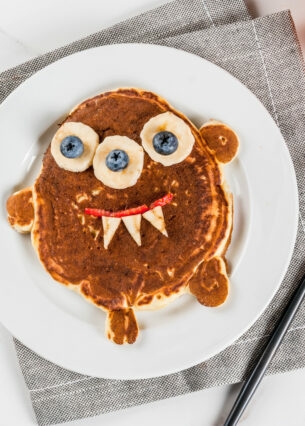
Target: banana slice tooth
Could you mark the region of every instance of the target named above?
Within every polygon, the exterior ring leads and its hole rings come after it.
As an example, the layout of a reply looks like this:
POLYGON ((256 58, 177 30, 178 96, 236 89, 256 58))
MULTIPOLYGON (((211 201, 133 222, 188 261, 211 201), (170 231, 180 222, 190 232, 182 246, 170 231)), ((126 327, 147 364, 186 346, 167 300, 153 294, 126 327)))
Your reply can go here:
POLYGON ((94 174, 100 181, 109 187, 116 189, 123 189, 134 185, 137 181, 143 169, 144 157, 144 152, 142 147, 137 143, 128 137, 116 135, 106 137, 97 149, 93 161, 94 174), (122 150, 127 153, 129 160, 127 167, 122 170, 114 171, 111 170, 107 167, 106 162, 107 155, 114 150, 122 150))
POLYGON ((178 163, 182 161, 191 153, 195 139, 188 124, 183 120, 171 112, 166 112, 151 118, 144 126, 140 134, 142 141, 142 145, 144 149, 154 161, 158 162, 165 166, 170 166, 178 163), (162 131, 168 131, 174 134, 178 140, 178 149, 169 155, 162 155, 155 151, 153 144, 153 139, 155 135, 162 131))
POLYGON ((162 207, 158 206, 142 214, 143 217, 148 221, 158 230, 164 235, 168 238, 168 235, 166 229, 165 224, 162 207))
POLYGON ((141 214, 136 214, 138 215, 134 215, 123 217, 122 219, 128 231, 139 247, 140 246, 141 246, 140 226, 141 224, 141 214))
POLYGON ((55 134, 51 143, 51 153, 58 166, 66 170, 74 172, 81 172, 87 169, 92 163, 93 157, 99 143, 99 135, 90 127, 80 122, 67 122, 62 125, 55 134), (61 152, 60 147, 63 140, 68 136, 76 136, 82 141, 84 148, 82 155, 76 158, 66 158, 61 152))
POLYGON ((109 217, 102 216, 102 220, 104 233, 104 248, 107 249, 119 225, 121 221, 121 218, 109 217))

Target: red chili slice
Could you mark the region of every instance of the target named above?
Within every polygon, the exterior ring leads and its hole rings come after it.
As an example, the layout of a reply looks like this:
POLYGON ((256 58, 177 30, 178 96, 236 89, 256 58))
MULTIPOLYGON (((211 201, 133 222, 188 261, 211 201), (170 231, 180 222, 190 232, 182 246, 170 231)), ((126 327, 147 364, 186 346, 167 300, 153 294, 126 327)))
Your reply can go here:
POLYGON ((138 214, 142 214, 158 206, 163 206, 171 202, 173 198, 173 194, 169 193, 168 194, 152 203, 149 207, 145 204, 138 207, 128 209, 115 212, 100 209, 90 208, 85 208, 84 213, 90 215, 100 217, 104 216, 107 217, 113 217, 120 218, 124 217, 138 214))
POLYGON ((132 215, 140 214, 144 213, 149 210, 148 206, 147 205, 143 205, 138 207, 120 211, 114 212, 109 211, 105 210, 90 208, 85 208, 85 214, 91 215, 99 217, 105 216, 106 217, 114 217, 119 218, 132 215))
POLYGON ((163 197, 155 201, 150 205, 150 209, 152 209, 158 206, 163 206, 170 203, 171 202, 173 198, 173 194, 172 193, 168 193, 163 197))
POLYGON ((144 213, 149 210, 148 206, 146 205, 141 205, 141 206, 133 208, 128 209, 123 211, 119 211, 115 213, 115 217, 123 217, 133 215, 140 214, 144 213))

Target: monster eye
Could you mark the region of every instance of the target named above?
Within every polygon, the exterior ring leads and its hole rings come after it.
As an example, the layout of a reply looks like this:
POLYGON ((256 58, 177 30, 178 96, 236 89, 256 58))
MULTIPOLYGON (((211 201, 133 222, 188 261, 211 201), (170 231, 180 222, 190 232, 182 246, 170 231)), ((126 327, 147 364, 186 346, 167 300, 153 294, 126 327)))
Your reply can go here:
POLYGON ((114 149, 107 155, 106 160, 106 165, 110 171, 120 171, 124 169, 128 166, 129 162, 129 157, 125 150, 118 149, 114 149))
POLYGON ((51 143, 51 153, 58 166, 66 170, 74 172, 82 172, 92 165, 93 157, 99 143, 99 136, 91 127, 79 122, 67 122, 62 125, 55 134, 51 143))
POLYGON ((84 145, 82 141, 79 137, 73 135, 69 135, 63 139, 60 145, 60 150, 63 156, 67 158, 77 158, 81 156, 83 154, 84 150, 84 145))
POLYGON ((107 136, 97 148, 93 161, 93 167, 95 176, 106 185, 115 189, 123 189, 134 185, 137 181, 143 169, 144 155, 143 148, 137 143, 131 139, 125 136, 116 136, 107 136))
POLYGON ((140 134, 143 148, 153 160, 160 163, 165 166, 170 166, 178 163, 182 161, 191 153, 195 139, 188 124, 183 120, 171 112, 166 112, 151 118, 144 126, 140 134))
POLYGON ((176 151, 178 147, 178 140, 176 136, 171 132, 167 131, 161 131, 154 135, 153 140, 153 146, 156 152, 162 155, 169 155, 176 151))

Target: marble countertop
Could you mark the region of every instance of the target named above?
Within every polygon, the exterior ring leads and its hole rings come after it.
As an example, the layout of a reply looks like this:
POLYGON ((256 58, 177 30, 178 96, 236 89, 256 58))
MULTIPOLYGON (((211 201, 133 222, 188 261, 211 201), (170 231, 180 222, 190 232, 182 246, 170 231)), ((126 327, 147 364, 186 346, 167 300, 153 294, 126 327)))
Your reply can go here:
MULTIPOLYGON (((0 72, 43 53, 66 44, 134 15, 167 2, 169 0, 113 0, 109 3, 98 0, 89 0, 85 2, 52 0, 28 0, 24 3, 20 0, 2 0, 0 19, 0 72)), ((120 426, 133 424, 135 426, 165 424, 180 426, 221 426, 233 403, 240 388, 240 384, 236 384, 203 390, 198 392, 93 418, 67 423, 74 426, 89 425, 120 426)), ((240 422, 242 426, 284 426, 288 425, 300 426, 305 424, 305 410, 304 406, 305 392, 305 368, 283 374, 264 378, 253 400, 245 412, 240 422)), ((28 393, 17 361, 11 334, 0 325, 0 426, 27 426, 36 424, 28 393)), ((305 4, 303 0, 245 0, 253 16, 260 16, 277 11, 291 8, 302 49, 305 56, 305 4)))

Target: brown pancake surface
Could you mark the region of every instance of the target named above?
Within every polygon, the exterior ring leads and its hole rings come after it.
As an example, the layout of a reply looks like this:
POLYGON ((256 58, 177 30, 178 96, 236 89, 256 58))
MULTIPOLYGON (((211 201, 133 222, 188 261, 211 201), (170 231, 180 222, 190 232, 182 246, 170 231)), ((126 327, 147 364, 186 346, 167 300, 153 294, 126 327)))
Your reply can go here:
POLYGON ((34 184, 34 198, 35 220, 31 237, 43 264, 56 280, 66 284, 79 285, 79 290, 93 303, 108 310, 141 306, 149 306, 154 298, 169 297, 187 288, 187 284, 201 263, 215 256, 224 254, 231 230, 231 207, 230 198, 223 186, 219 166, 199 132, 184 116, 176 111, 163 99, 149 92, 131 89, 120 90, 99 95, 80 104, 72 111, 65 121, 81 122, 90 126, 99 134, 101 144, 106 136, 120 135, 129 137, 141 145, 140 133, 144 125, 150 118, 166 111, 171 111, 185 121, 190 127, 195 139, 191 154, 181 163, 166 167, 154 161, 145 152, 143 172, 134 186, 121 190, 109 188, 96 178, 91 167, 84 172, 76 173, 60 169, 52 156, 49 148, 44 156, 42 172, 34 184), (137 245, 121 222, 108 248, 104 249, 102 219, 83 214, 86 207, 117 211, 152 203, 169 192, 174 195, 173 201, 163 207, 168 239, 142 217, 141 226, 141 247, 137 245))

